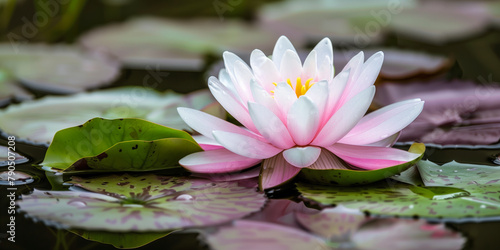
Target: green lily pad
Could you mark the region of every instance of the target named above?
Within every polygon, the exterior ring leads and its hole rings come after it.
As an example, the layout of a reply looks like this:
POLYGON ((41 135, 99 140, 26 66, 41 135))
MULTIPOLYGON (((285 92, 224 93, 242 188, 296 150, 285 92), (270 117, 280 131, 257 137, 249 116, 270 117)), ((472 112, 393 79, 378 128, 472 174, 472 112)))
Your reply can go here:
POLYGON ((108 120, 101 118, 95 118, 82 125, 62 130, 56 133, 54 140, 47 151, 45 158, 41 165, 48 167, 56 171, 72 172, 91 171, 144 171, 178 167, 178 160, 187 155, 202 150, 190 135, 186 132, 166 127, 143 120, 137 119, 124 119, 108 120))
POLYGON ((342 169, 320 170, 316 170, 304 168, 300 171, 299 176, 308 182, 325 185, 336 185, 340 186, 359 185, 371 183, 385 179, 402 172, 412 166, 421 159, 425 151, 425 145, 421 143, 414 143, 408 151, 412 153, 420 154, 420 157, 412 161, 387 168, 375 170, 360 170, 342 169))
POLYGON ((418 172, 412 169, 414 175, 418 173, 421 181, 412 176, 395 177, 403 182, 390 179, 368 185, 355 187, 331 187, 299 183, 298 188, 304 197, 314 200, 326 205, 339 204, 349 208, 354 208, 377 215, 392 216, 408 216, 451 221, 486 220, 498 219, 500 215, 500 202, 498 198, 500 193, 500 172, 497 168, 488 166, 458 163, 454 161, 440 166, 429 161, 420 161, 417 165, 418 172))
POLYGON ((122 249, 126 249, 137 248, 148 244, 154 241, 164 237, 170 234, 175 231, 170 231, 165 233, 161 232, 162 233, 118 233, 102 231, 96 231, 74 230, 69 231, 80 236, 85 239, 98 242, 105 244, 110 244, 117 248, 122 249))
POLYGON ((246 187, 237 182, 211 182, 207 180, 181 177, 161 176, 151 174, 134 176, 126 174, 122 175, 101 176, 96 178, 87 178, 73 177, 71 184, 93 192, 75 191, 45 191, 35 190, 31 195, 23 195, 21 200, 17 203, 22 211, 32 217, 43 221, 50 225, 58 225, 63 228, 118 232, 163 232, 183 228, 215 225, 238 219, 260 210, 266 200, 262 193, 258 193, 254 187, 246 187))

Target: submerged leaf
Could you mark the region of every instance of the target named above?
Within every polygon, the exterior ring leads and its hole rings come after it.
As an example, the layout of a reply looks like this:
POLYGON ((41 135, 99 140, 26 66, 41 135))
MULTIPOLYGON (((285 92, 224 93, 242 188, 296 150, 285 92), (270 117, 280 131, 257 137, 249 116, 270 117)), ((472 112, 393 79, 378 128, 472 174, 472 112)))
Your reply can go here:
POLYGON ((41 165, 66 172, 92 171, 139 171, 163 169, 178 166, 178 161, 184 156, 202 150, 188 133, 138 119, 125 119, 107 120, 100 118, 95 118, 80 126, 65 129, 56 133, 54 140, 47 151, 45 158, 41 165))
POLYGON ((421 143, 414 143, 408 151, 412 153, 420 154, 420 156, 414 160, 406 163, 386 168, 375 170, 362 170, 342 169, 320 170, 316 170, 304 168, 300 171, 300 176, 309 182, 318 184, 329 185, 337 185, 341 186, 366 184, 378 181, 392 176, 402 172, 412 166, 421 159, 425 151, 425 145, 421 143))
POLYGON ((356 187, 329 187, 299 183, 298 188, 304 197, 326 204, 340 204, 349 208, 356 208, 377 215, 407 216, 408 217, 415 216, 432 219, 440 219, 449 221, 462 220, 494 219, 500 217, 500 202, 498 198, 500 187, 500 172, 496 168, 487 166, 457 163, 453 162, 440 166, 428 161, 420 161, 417 165, 424 186, 417 186, 410 184, 388 180, 384 182, 380 182, 369 185, 356 187))
POLYGON ((139 118, 177 129, 190 131, 189 127, 183 121, 177 113, 177 107, 189 107, 202 110, 221 118, 225 117, 225 113, 212 96, 208 90, 197 91, 187 95, 182 95, 171 92, 161 93, 148 88, 136 87, 124 87, 114 89, 104 90, 68 96, 50 96, 31 101, 9 106, 4 110, 0 110, 0 127, 3 132, 12 135, 16 135, 17 139, 27 140, 36 143, 50 143, 57 131, 84 123, 88 120, 98 116, 109 119, 124 118, 139 118))
POLYGON ((242 187, 236 182, 219 182, 213 183, 205 180, 152 175, 131 176, 126 174, 119 176, 103 176, 96 178, 76 178, 71 182, 78 186, 99 193, 75 191, 44 191, 36 190, 30 195, 23 195, 22 200, 18 202, 21 211, 25 212, 32 217, 42 220, 50 224, 56 224, 66 228, 74 228, 88 230, 101 230, 117 232, 161 232, 182 228, 220 224, 245 216, 261 209, 265 202, 265 198, 253 188, 242 187))

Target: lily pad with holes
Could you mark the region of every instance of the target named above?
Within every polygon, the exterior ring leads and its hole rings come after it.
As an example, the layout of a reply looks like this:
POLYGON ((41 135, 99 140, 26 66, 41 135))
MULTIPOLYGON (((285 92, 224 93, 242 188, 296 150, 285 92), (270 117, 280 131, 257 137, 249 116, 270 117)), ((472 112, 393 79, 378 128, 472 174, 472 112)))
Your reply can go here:
POLYGON ((311 183, 327 185, 337 185, 342 186, 366 184, 375 182, 392 176, 402 172, 412 166, 421 159, 425 151, 425 145, 421 143, 414 143, 408 151, 412 153, 420 154, 420 156, 414 160, 406 163, 386 168, 375 170, 358 170, 344 169, 316 170, 303 168, 299 174, 300 177, 311 183))
POLYGON ((64 228, 119 232, 164 232, 176 229, 220 224, 243 217, 249 214, 260 210, 266 200, 263 195, 252 188, 242 186, 237 182, 212 182, 202 179, 153 175, 153 174, 133 176, 126 174, 124 175, 101 176, 96 178, 87 178, 73 177, 71 184, 93 192, 77 191, 45 191, 35 190, 31 195, 23 195, 22 200, 17 202, 21 210, 32 217, 43 221, 51 225, 58 225, 64 228))
POLYGON ((105 171, 144 171, 178 167, 178 160, 187 155, 202 150, 190 135, 183 131, 177 130, 139 119, 122 119, 108 120, 101 118, 95 118, 82 125, 62 130, 56 133, 53 142, 50 146, 41 165, 56 171, 72 172, 105 171))
POLYGON ((109 119, 126 118, 139 118, 177 129, 192 131, 177 114, 177 107, 188 107, 204 111, 223 119, 226 113, 216 101, 208 90, 201 90, 185 95, 178 94, 170 91, 162 93, 145 87, 121 87, 113 89, 103 90, 67 96, 48 96, 36 100, 10 105, 5 109, 0 111, 0 128, 5 134, 15 135, 16 139, 39 144, 50 144, 56 132, 63 129, 85 123, 86 121, 95 117, 101 117, 109 119))
POLYGON ((298 189, 305 198, 311 199, 326 205, 340 204, 346 207, 358 209, 375 215, 413 217, 421 217, 433 220, 462 221, 495 220, 500 218, 500 171, 494 167, 453 162, 440 166, 429 161, 420 161, 417 165, 417 172, 413 174, 419 174, 420 180, 415 180, 415 176, 411 177, 406 176, 395 178, 405 182, 396 181, 389 179, 368 185, 355 187, 329 187, 302 183, 298 183, 298 189))

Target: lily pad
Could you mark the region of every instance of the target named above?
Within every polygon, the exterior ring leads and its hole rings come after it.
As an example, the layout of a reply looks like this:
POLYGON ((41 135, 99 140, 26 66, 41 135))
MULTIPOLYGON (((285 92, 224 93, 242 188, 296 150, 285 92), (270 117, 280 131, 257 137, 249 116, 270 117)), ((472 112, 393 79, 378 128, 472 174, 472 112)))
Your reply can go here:
POLYGON ((14 162, 16 165, 19 164, 25 163, 29 161, 26 157, 21 155, 13 150, 8 148, 7 146, 0 146, 0 167, 10 166, 9 165, 10 162, 14 162))
POLYGON ((19 101, 31 99, 33 98, 33 95, 24 89, 18 84, 13 76, 5 70, 0 69, 0 106, 3 106, 9 103, 11 99, 19 101))
POLYGON ((358 209, 376 215, 392 216, 421 217, 432 220, 463 221, 494 220, 500 218, 500 202, 498 198, 500 187, 500 171, 494 167, 453 162, 440 166, 429 161, 420 161, 417 166, 421 179, 422 186, 413 185, 410 177, 402 180, 408 183, 388 180, 364 186, 354 187, 330 187, 299 183, 298 188, 304 197, 314 200, 326 205, 335 204, 340 204, 346 207, 358 209))
POLYGON ((163 232, 176 229, 220 224, 243 217, 249 214, 260 210, 265 202, 264 196, 253 188, 242 187, 236 182, 210 182, 205 180, 153 175, 153 174, 135 176, 125 175, 102 176, 95 178, 75 178, 70 182, 77 186, 95 192, 69 191, 44 191, 36 190, 30 195, 23 195, 18 204, 21 211, 25 212, 30 216, 52 225, 56 224, 64 228, 119 232, 163 232))
POLYGON ((6 134, 15 135, 17 139, 39 144, 50 144, 57 131, 82 124, 95 117, 101 117, 109 119, 124 118, 139 118, 177 129, 192 131, 177 114, 177 107, 188 107, 199 109, 221 118, 225 117, 225 112, 207 90, 197 91, 187 95, 183 95, 170 92, 161 93, 148 88, 136 87, 124 87, 113 89, 80 94, 69 96, 50 96, 35 100, 9 106, 5 109, 0 111, 0 129, 6 134))
POLYGON ((248 54, 256 47, 260 48, 270 53, 272 50, 272 46, 278 37, 276 33, 271 32, 260 26, 245 23, 239 20, 232 20, 228 19, 223 22, 216 18, 209 18, 185 20, 177 20, 147 17, 134 18, 122 24, 114 24, 93 30, 83 35, 80 40, 84 47, 110 54, 122 61, 126 67, 137 68, 143 68, 148 65, 172 70, 201 71, 204 65, 203 55, 208 54, 219 54, 226 50, 248 54))
POLYGON ((375 170, 360 170, 344 169, 316 170, 303 168, 299 174, 300 177, 311 183, 314 183, 326 185, 337 185, 342 186, 366 184, 375 182, 392 176, 402 172, 412 166, 421 159, 425 151, 425 145, 421 143, 414 143, 408 151, 412 153, 420 154, 420 157, 412 161, 402 164, 386 168, 375 170))
POLYGON ((187 155, 202 150, 190 135, 186 132, 166 127, 143 120, 130 118, 126 119, 106 120, 102 118, 95 118, 80 126, 69 128, 57 132, 52 143, 46 153, 45 158, 41 165, 57 171, 71 172, 90 171, 142 171, 164 169, 178 166, 178 160, 187 155))
POLYGON ((91 54, 86 52, 75 46, 57 45, 52 46, 41 44, 21 44, 13 45, 9 43, 0 44, 0 69, 7 70, 17 80, 24 85, 29 88, 51 93, 67 94, 79 92, 86 89, 95 88, 111 82, 116 79, 119 73, 119 64, 115 61, 100 54, 95 53, 91 54))
POLYGON ((74 230, 69 231, 80 236, 85 239, 105 244, 110 244, 117 248, 122 249, 126 249, 137 248, 148 244, 154 241, 169 235, 174 231, 155 233, 118 233, 103 231, 96 231, 74 230))

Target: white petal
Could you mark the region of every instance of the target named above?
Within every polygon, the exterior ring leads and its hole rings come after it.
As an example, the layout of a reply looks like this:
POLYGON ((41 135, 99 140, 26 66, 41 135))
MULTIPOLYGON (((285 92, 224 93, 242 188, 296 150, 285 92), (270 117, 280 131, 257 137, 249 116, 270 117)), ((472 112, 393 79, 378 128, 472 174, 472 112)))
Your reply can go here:
MULTIPOLYGON (((340 99, 343 94, 348 81, 350 71, 348 70, 340 73, 330 82, 329 83, 329 91, 328 102, 326 106, 325 113, 325 117, 330 117, 337 109, 340 99)), ((328 120, 325 120, 321 122, 325 122, 328 120)))
POLYGON ((357 125, 343 138, 338 142, 340 143, 360 145, 368 144, 382 140, 400 131, 411 123, 419 115, 423 108, 424 102, 419 99, 414 99, 412 100, 404 101, 396 103, 390 105, 375 111, 363 117, 357 125))
POLYGON ((318 158, 321 152, 321 148, 317 147, 310 146, 306 147, 295 147, 284 151, 283 154, 284 157, 287 162, 296 167, 301 168, 307 167, 313 164, 318 158))
MULTIPOLYGON (((234 71, 234 67, 236 64, 236 62, 239 62, 245 64, 243 65, 247 65, 246 67, 249 68, 248 65, 239 57, 233 53, 231 52, 225 51, 223 54, 223 58, 225 66, 226 71, 232 76, 232 75, 234 71)), ((234 77, 233 80, 235 80, 234 77)))
POLYGON ((216 149, 218 150, 204 151, 191 154, 183 158, 178 163, 190 171, 200 173, 221 173, 232 172, 242 170, 250 167, 255 165, 261 161, 260 159, 255 159, 249 158, 236 154, 225 149, 216 149))
POLYGON ((316 107, 317 107, 319 115, 323 117, 328 100, 329 91, 328 87, 328 83, 325 81, 321 81, 316 83, 306 92, 305 96, 306 96, 312 100, 316 107))
POLYGON ((355 95, 361 91, 374 84, 379 74, 384 58, 384 54, 380 51, 371 56, 362 66, 359 75, 355 80, 353 88, 348 97, 349 98, 355 95))
POLYGON ((254 50, 251 55, 250 59, 250 63, 255 77, 258 81, 264 88, 267 92, 268 91, 274 90, 275 86, 272 83, 277 83, 281 81, 281 78, 279 72, 276 67, 273 61, 266 56, 262 51, 258 50, 254 50))
POLYGON ((286 117, 290 108, 297 99, 297 96, 294 90, 287 84, 283 82, 277 84, 274 94, 274 98, 277 104, 281 111, 282 117, 286 117))
POLYGON ((218 142, 227 149, 235 153, 246 157, 258 159, 264 159, 269 158, 281 152, 282 149, 277 148, 268 143, 249 137, 244 135, 222 131, 214 131, 213 135, 218 142))
POLYGON ((333 60, 333 51, 332 44, 329 38, 324 38, 317 44, 313 50, 317 52, 318 58, 317 64, 318 72, 317 74, 318 80, 325 80, 329 81, 333 77, 334 73, 333 60))
POLYGON ((278 116, 284 122, 286 122, 286 117, 281 115, 281 111, 278 107, 276 102, 272 95, 270 94, 265 90, 257 83, 253 81, 252 83, 251 81, 251 89, 253 97, 255 102, 265 106, 268 109, 278 116))
POLYGON ((218 78, 221 83, 227 88, 231 90, 234 95, 238 95, 231 78, 229 74, 227 73, 226 69, 221 69, 219 73, 219 77, 218 78))
POLYGON ((302 64, 299 57, 296 52, 291 50, 286 50, 281 61, 280 72, 281 77, 286 79, 290 79, 292 83, 293 84, 294 84, 297 78, 301 76, 302 72, 302 64))
POLYGON ((209 88, 212 94, 216 100, 220 103, 223 108, 237 120, 247 128, 253 132, 257 132, 257 131, 251 120, 250 116, 246 107, 238 100, 234 96, 229 89, 225 88, 215 77, 210 77, 208 83, 209 81, 209 88))
POLYGON ((281 64, 283 56, 287 50, 291 50, 295 52, 296 54, 296 51, 292 44, 288 39, 287 37, 283 36, 281 36, 278 40, 274 48, 273 52, 272 59, 274 63, 278 68, 279 71, 281 64))
POLYGON ((237 91, 243 103, 245 103, 249 101, 253 101, 253 98, 250 89, 250 83, 254 77, 252 72, 244 62, 236 61, 234 67, 234 78, 236 81, 234 84, 235 88, 237 91))
POLYGON ((297 145, 305 145, 309 144, 314 137, 317 131, 319 124, 319 114, 317 108, 311 100, 311 99, 306 96, 300 96, 300 98, 293 104, 288 113, 287 118, 287 126, 290 133, 292 137, 297 145))
POLYGON ((220 130, 240 134, 254 138, 254 139, 263 140, 263 138, 259 138, 260 136, 254 134, 244 129, 226 121, 198 110, 183 107, 179 107, 177 110, 182 119, 192 128, 201 134, 210 139, 214 139, 212 132, 216 130, 220 130))
POLYGON ((343 105, 329 120, 321 130, 311 144, 325 147, 333 144, 343 137, 356 125, 366 112, 372 101, 375 91, 375 87, 372 86, 355 96, 343 105))
POLYGON ((272 112, 264 106, 256 103, 249 103, 249 111, 253 121, 256 127, 262 136, 269 142, 275 146, 283 149, 291 147, 295 145, 286 127, 280 119, 272 112))
POLYGON ((303 81, 305 81, 310 78, 316 79, 317 69, 317 52, 314 50, 312 50, 309 54, 304 62, 303 67, 303 69, 301 77, 303 81))

